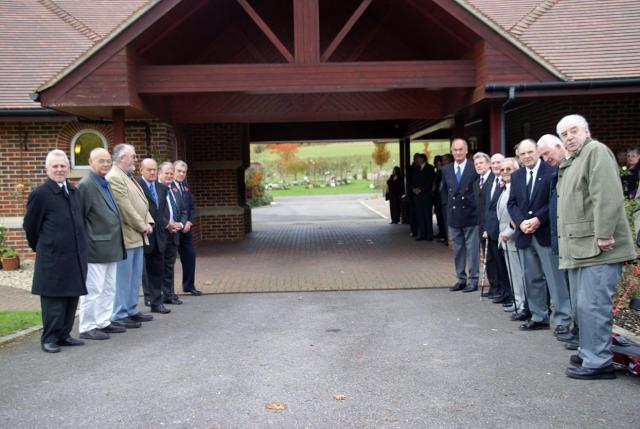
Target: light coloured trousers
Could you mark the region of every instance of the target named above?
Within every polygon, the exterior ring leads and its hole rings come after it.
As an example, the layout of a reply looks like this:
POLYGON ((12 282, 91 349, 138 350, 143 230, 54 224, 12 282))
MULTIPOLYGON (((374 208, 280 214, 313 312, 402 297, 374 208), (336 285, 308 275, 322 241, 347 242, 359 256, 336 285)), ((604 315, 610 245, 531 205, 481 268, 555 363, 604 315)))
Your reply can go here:
POLYGON ((568 270, 569 280, 576 295, 576 313, 579 330, 579 349, 578 354, 583 360, 582 366, 588 368, 601 368, 611 364, 613 357, 611 350, 611 335, 613 323, 613 296, 621 273, 622 263, 613 263, 573 269, 568 270))
POLYGON ((79 332, 82 333, 95 329, 102 329, 109 325, 113 309, 116 287, 117 262, 112 263, 89 263, 87 273, 86 286, 88 294, 80 297, 79 332))
POLYGON ((517 250, 504 250, 505 261, 509 272, 510 280, 513 290, 516 307, 518 311, 524 310, 526 302, 525 290, 523 272, 517 250))

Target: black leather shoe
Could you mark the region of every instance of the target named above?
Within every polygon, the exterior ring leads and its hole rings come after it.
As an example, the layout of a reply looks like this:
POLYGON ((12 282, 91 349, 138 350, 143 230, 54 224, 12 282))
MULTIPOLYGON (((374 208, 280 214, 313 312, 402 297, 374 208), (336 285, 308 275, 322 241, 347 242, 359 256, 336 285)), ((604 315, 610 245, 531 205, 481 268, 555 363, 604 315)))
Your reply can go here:
POLYGON ((103 328, 100 329, 101 332, 109 334, 110 333, 122 333, 126 332, 126 327, 122 326, 117 326, 113 324, 115 323, 112 323, 107 326, 103 328))
POLYGON ((508 299, 507 297, 503 296, 499 296, 494 299, 491 301, 495 304, 501 304, 507 301, 508 299))
POLYGON ((86 332, 80 333, 80 335, 79 335, 81 339, 96 340, 106 340, 110 338, 109 334, 99 329, 93 329, 86 332))
POLYGON ((556 339, 559 341, 564 342, 569 342, 578 341, 578 337, 571 333, 566 333, 568 334, 562 334, 556 335, 556 339))
POLYGON ((575 341, 571 341, 573 342, 569 342, 565 343, 565 347, 567 350, 571 350, 573 351, 578 350, 579 346, 579 342, 575 341))
POLYGON ((202 295, 202 292, 196 289, 191 289, 193 290, 183 291, 186 293, 190 294, 194 296, 198 296, 202 295))
POLYGON ((57 353, 61 351, 60 347, 55 343, 42 343, 41 347, 43 352, 50 353, 57 353))
POLYGON ((484 292, 480 295, 484 298, 488 298, 493 299, 493 297, 490 298, 490 296, 491 296, 489 292, 484 292))
POLYGON ((524 311, 518 311, 513 313, 511 317, 512 322, 513 321, 524 321, 528 320, 531 316, 530 312, 526 310, 522 310, 524 311))
POLYGON ((575 355, 571 355, 569 360, 571 365, 575 366, 573 367, 578 367, 582 366, 583 359, 581 358, 576 354, 575 355))
POLYGON ((453 292, 456 291, 460 291, 466 288, 466 284, 464 283, 457 283, 452 287, 448 290, 453 292))
POLYGON ((112 324, 117 323, 116 327, 117 326, 119 325, 127 329, 131 329, 140 328, 142 324, 138 321, 132 320, 132 319, 128 317, 126 318, 120 319, 117 321, 112 321, 112 324))
POLYGON ((139 312, 135 314, 127 317, 133 321, 138 322, 148 322, 153 320, 153 316, 148 314, 143 314, 139 312))
POLYGON ((66 338, 58 341, 57 344, 60 346, 81 346, 85 344, 84 341, 70 337, 66 338))
POLYGON ((474 292, 478 290, 478 286, 476 285, 474 286, 469 286, 465 287, 462 291, 463 293, 467 293, 474 292))
POLYGON ((152 307, 150 311, 154 313, 167 314, 171 312, 172 311, 164 307, 164 305, 161 305, 152 307))
POLYGON ((569 326, 565 325, 559 325, 555 327, 553 335, 557 337, 557 336, 561 335, 570 334, 571 332, 571 330, 569 326))
POLYGON ((606 379, 615 379, 616 376, 613 365, 609 365, 601 368, 586 368, 582 366, 574 368, 567 368, 566 374, 569 378, 585 380, 606 379))
POLYGON ((529 320, 527 323, 520 325, 519 329, 523 331, 541 330, 545 329, 549 329, 550 326, 548 322, 546 323, 529 320))
POLYGON ((163 303, 165 304, 180 305, 184 302, 177 298, 174 298, 169 300, 164 300, 163 303))

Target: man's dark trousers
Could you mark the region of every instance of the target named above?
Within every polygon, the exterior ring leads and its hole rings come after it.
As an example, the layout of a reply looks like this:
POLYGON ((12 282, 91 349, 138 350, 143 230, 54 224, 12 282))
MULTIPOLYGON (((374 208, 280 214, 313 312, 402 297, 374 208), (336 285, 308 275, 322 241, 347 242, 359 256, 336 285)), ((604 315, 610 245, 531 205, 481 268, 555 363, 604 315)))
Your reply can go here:
POLYGON ((180 233, 179 247, 178 248, 183 273, 182 286, 184 292, 189 292, 195 290, 195 276, 196 254, 192 238, 192 232, 190 231, 187 233, 180 233))
POLYGON ((174 238, 176 233, 168 233, 167 245, 164 254, 164 272, 162 290, 163 300, 171 300, 177 298, 174 288, 174 269, 178 251, 179 245, 174 238))
POLYGON ((42 319, 44 329, 41 338, 41 343, 54 343, 69 338, 72 330, 79 299, 78 297, 55 297, 41 296, 42 319))

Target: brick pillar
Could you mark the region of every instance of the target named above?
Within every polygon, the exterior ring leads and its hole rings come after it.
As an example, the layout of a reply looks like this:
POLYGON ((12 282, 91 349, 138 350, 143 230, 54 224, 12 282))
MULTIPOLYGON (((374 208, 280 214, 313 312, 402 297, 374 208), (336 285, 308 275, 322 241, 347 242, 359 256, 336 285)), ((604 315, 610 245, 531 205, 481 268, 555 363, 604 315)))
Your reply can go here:
POLYGON ((195 238, 199 240, 228 241, 240 240, 244 238, 246 230, 244 191, 240 185, 239 178, 240 172, 244 178, 243 146, 248 144, 248 135, 245 126, 236 124, 198 124, 188 126, 187 160, 189 167, 188 179, 192 189, 197 208, 197 216, 194 228, 195 238))

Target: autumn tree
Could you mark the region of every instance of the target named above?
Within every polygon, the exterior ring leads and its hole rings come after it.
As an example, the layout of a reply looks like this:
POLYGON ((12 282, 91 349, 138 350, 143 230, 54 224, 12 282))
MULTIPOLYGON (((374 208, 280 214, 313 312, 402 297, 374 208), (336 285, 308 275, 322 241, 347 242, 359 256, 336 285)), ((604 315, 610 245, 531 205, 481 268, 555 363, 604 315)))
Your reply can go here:
POLYGON ((276 163, 276 167, 281 179, 281 182, 284 186, 284 174, 289 171, 296 170, 297 162, 297 152, 300 145, 299 143, 281 143, 277 144, 269 144, 265 146, 269 151, 276 154, 279 158, 276 163))
POLYGON ((374 143, 375 147, 373 152, 371 156, 374 162, 379 168, 381 170, 383 165, 387 163, 391 156, 390 152, 386 148, 386 143, 374 143))

